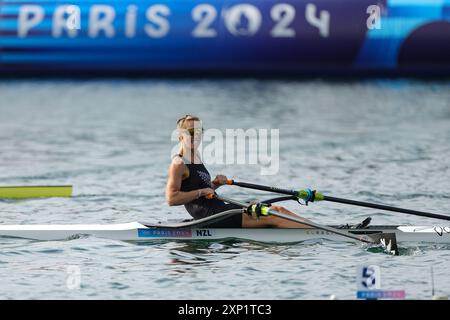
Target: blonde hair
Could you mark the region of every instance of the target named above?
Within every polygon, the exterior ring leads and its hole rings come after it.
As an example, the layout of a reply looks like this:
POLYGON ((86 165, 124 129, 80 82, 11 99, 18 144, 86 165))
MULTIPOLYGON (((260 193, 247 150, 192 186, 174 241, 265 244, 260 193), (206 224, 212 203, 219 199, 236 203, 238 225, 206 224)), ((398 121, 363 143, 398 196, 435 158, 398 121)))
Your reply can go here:
POLYGON ((185 127, 184 126, 187 121, 201 121, 199 117, 191 115, 185 115, 185 116, 179 119, 178 118, 177 125, 177 129, 185 129, 185 127))

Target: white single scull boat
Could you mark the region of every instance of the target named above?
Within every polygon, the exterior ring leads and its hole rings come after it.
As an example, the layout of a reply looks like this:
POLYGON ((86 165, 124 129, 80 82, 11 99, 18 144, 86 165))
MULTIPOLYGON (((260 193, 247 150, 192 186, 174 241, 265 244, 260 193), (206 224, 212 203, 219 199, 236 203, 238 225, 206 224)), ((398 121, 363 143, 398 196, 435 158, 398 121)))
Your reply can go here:
MULTIPOLYGON (((66 240, 85 235, 124 241, 141 241, 145 242, 157 240, 213 240, 238 239, 270 243, 289 243, 320 239, 325 239, 335 241, 357 241, 334 233, 314 228, 283 229, 269 228, 217 228, 212 225, 227 215, 227 211, 215 216, 187 222, 150 224, 148 223, 134 222, 119 224, 88 224, 56 225, 0 225, 0 237, 8 237, 38 240, 66 240)), ((450 243, 450 226, 375 226, 355 227, 343 226, 329 226, 344 232, 361 237, 383 233, 395 233, 398 242, 431 243, 450 243)))

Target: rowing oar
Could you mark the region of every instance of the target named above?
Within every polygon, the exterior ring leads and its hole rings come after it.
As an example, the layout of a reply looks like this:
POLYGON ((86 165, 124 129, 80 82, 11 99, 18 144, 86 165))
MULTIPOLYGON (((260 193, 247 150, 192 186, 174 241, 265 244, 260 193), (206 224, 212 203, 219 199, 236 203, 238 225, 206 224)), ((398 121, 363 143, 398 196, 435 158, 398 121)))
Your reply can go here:
POLYGON ((210 199, 214 197, 222 201, 237 205, 243 207, 247 214, 251 215, 257 218, 260 216, 274 216, 309 226, 313 228, 319 229, 345 237, 358 241, 370 244, 383 245, 389 253, 399 254, 395 233, 378 233, 374 234, 357 236, 357 235, 342 231, 335 228, 318 224, 309 220, 304 220, 275 210, 264 204, 250 204, 219 196, 216 194, 206 196, 210 199))
POLYGON ((65 186, 8 186, 0 187, 0 199, 23 199, 38 198, 61 197, 72 197, 72 186, 67 185, 65 186))
POLYGON ((307 189, 296 191, 298 190, 292 190, 260 185, 241 182, 237 182, 233 180, 228 180, 227 185, 234 185, 246 188, 283 194, 294 196, 307 202, 322 201, 327 201, 340 203, 383 210, 396 212, 419 216, 450 221, 450 216, 443 215, 432 213, 413 210, 401 208, 378 204, 358 201, 334 197, 324 195, 318 192, 307 189))

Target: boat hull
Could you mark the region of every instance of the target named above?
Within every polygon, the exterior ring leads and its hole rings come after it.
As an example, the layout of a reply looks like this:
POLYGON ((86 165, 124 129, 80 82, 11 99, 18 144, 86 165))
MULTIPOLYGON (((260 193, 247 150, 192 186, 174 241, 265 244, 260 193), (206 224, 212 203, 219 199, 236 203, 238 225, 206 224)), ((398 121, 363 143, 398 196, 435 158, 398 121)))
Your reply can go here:
MULTIPOLYGON (((271 243, 286 243, 299 242, 318 239, 325 239, 333 241, 356 241, 328 232, 311 228, 286 229, 264 228, 243 228, 239 229, 223 228, 208 228, 160 226, 148 225, 136 222, 122 224, 100 225, 96 224, 90 225, 8 225, 0 226, 0 237, 8 237, 47 241, 54 240, 65 240, 77 238, 83 235, 116 240, 145 242, 157 240, 212 240, 239 239, 271 243)), ((378 233, 395 233, 398 242, 450 243, 450 227, 436 226, 371 226, 364 229, 339 229, 360 236, 378 233)))

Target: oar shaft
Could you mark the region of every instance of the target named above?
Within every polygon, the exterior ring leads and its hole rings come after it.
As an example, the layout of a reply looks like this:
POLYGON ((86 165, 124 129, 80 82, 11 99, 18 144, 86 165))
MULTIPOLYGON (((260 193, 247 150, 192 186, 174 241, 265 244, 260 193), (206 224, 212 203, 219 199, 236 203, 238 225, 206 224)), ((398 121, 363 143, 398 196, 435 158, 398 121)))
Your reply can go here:
POLYGON ((274 216, 295 222, 310 226, 310 227, 326 231, 335 234, 355 240, 360 241, 367 243, 374 243, 373 241, 367 240, 349 233, 341 231, 335 228, 330 227, 318 224, 315 223, 308 220, 303 220, 296 217, 279 212, 272 209, 269 209, 269 213, 274 216))
POLYGON ((446 220, 450 221, 450 216, 443 215, 425 212, 418 211, 414 210, 395 207, 384 205, 364 202, 346 199, 327 196, 323 195, 324 199, 322 200, 333 202, 347 204, 364 207, 377 209, 390 211, 409 214, 419 216, 432 218, 446 220))
POLYGON ((280 188, 268 186, 266 186, 254 184, 242 182, 237 182, 233 180, 228 180, 227 184, 231 185, 235 185, 240 187, 258 190, 272 192, 296 196, 298 195, 298 191, 280 188))
POLYGON ((214 194, 216 195, 208 195, 207 198, 214 198, 214 197, 218 199, 219 200, 229 203, 239 206, 240 206, 245 209, 249 207, 248 206, 251 204, 245 202, 239 201, 225 197, 214 194))
MULTIPOLYGON (((297 217, 285 214, 275 210, 269 208, 268 213, 274 216, 291 221, 310 226, 310 227, 326 231, 335 234, 355 240, 367 243, 374 243, 374 241, 368 239, 364 239, 358 236, 330 227, 319 224, 313 222, 308 220, 304 220, 297 217)), ((228 198, 216 195, 216 198, 223 201, 247 208, 251 204, 247 203, 238 201, 228 198)))
MULTIPOLYGON (((419 216, 450 221, 450 216, 432 213, 413 210, 409 209, 401 208, 378 204, 358 201, 347 199, 333 197, 324 195, 320 193, 315 194, 316 201, 327 201, 352 205, 383 210, 402 213, 419 216)), ((302 198, 301 191, 292 190, 280 188, 261 185, 253 184, 242 182, 237 182, 233 180, 229 180, 226 184, 234 185, 246 188, 271 192, 274 192, 282 194, 290 195, 302 198)))

